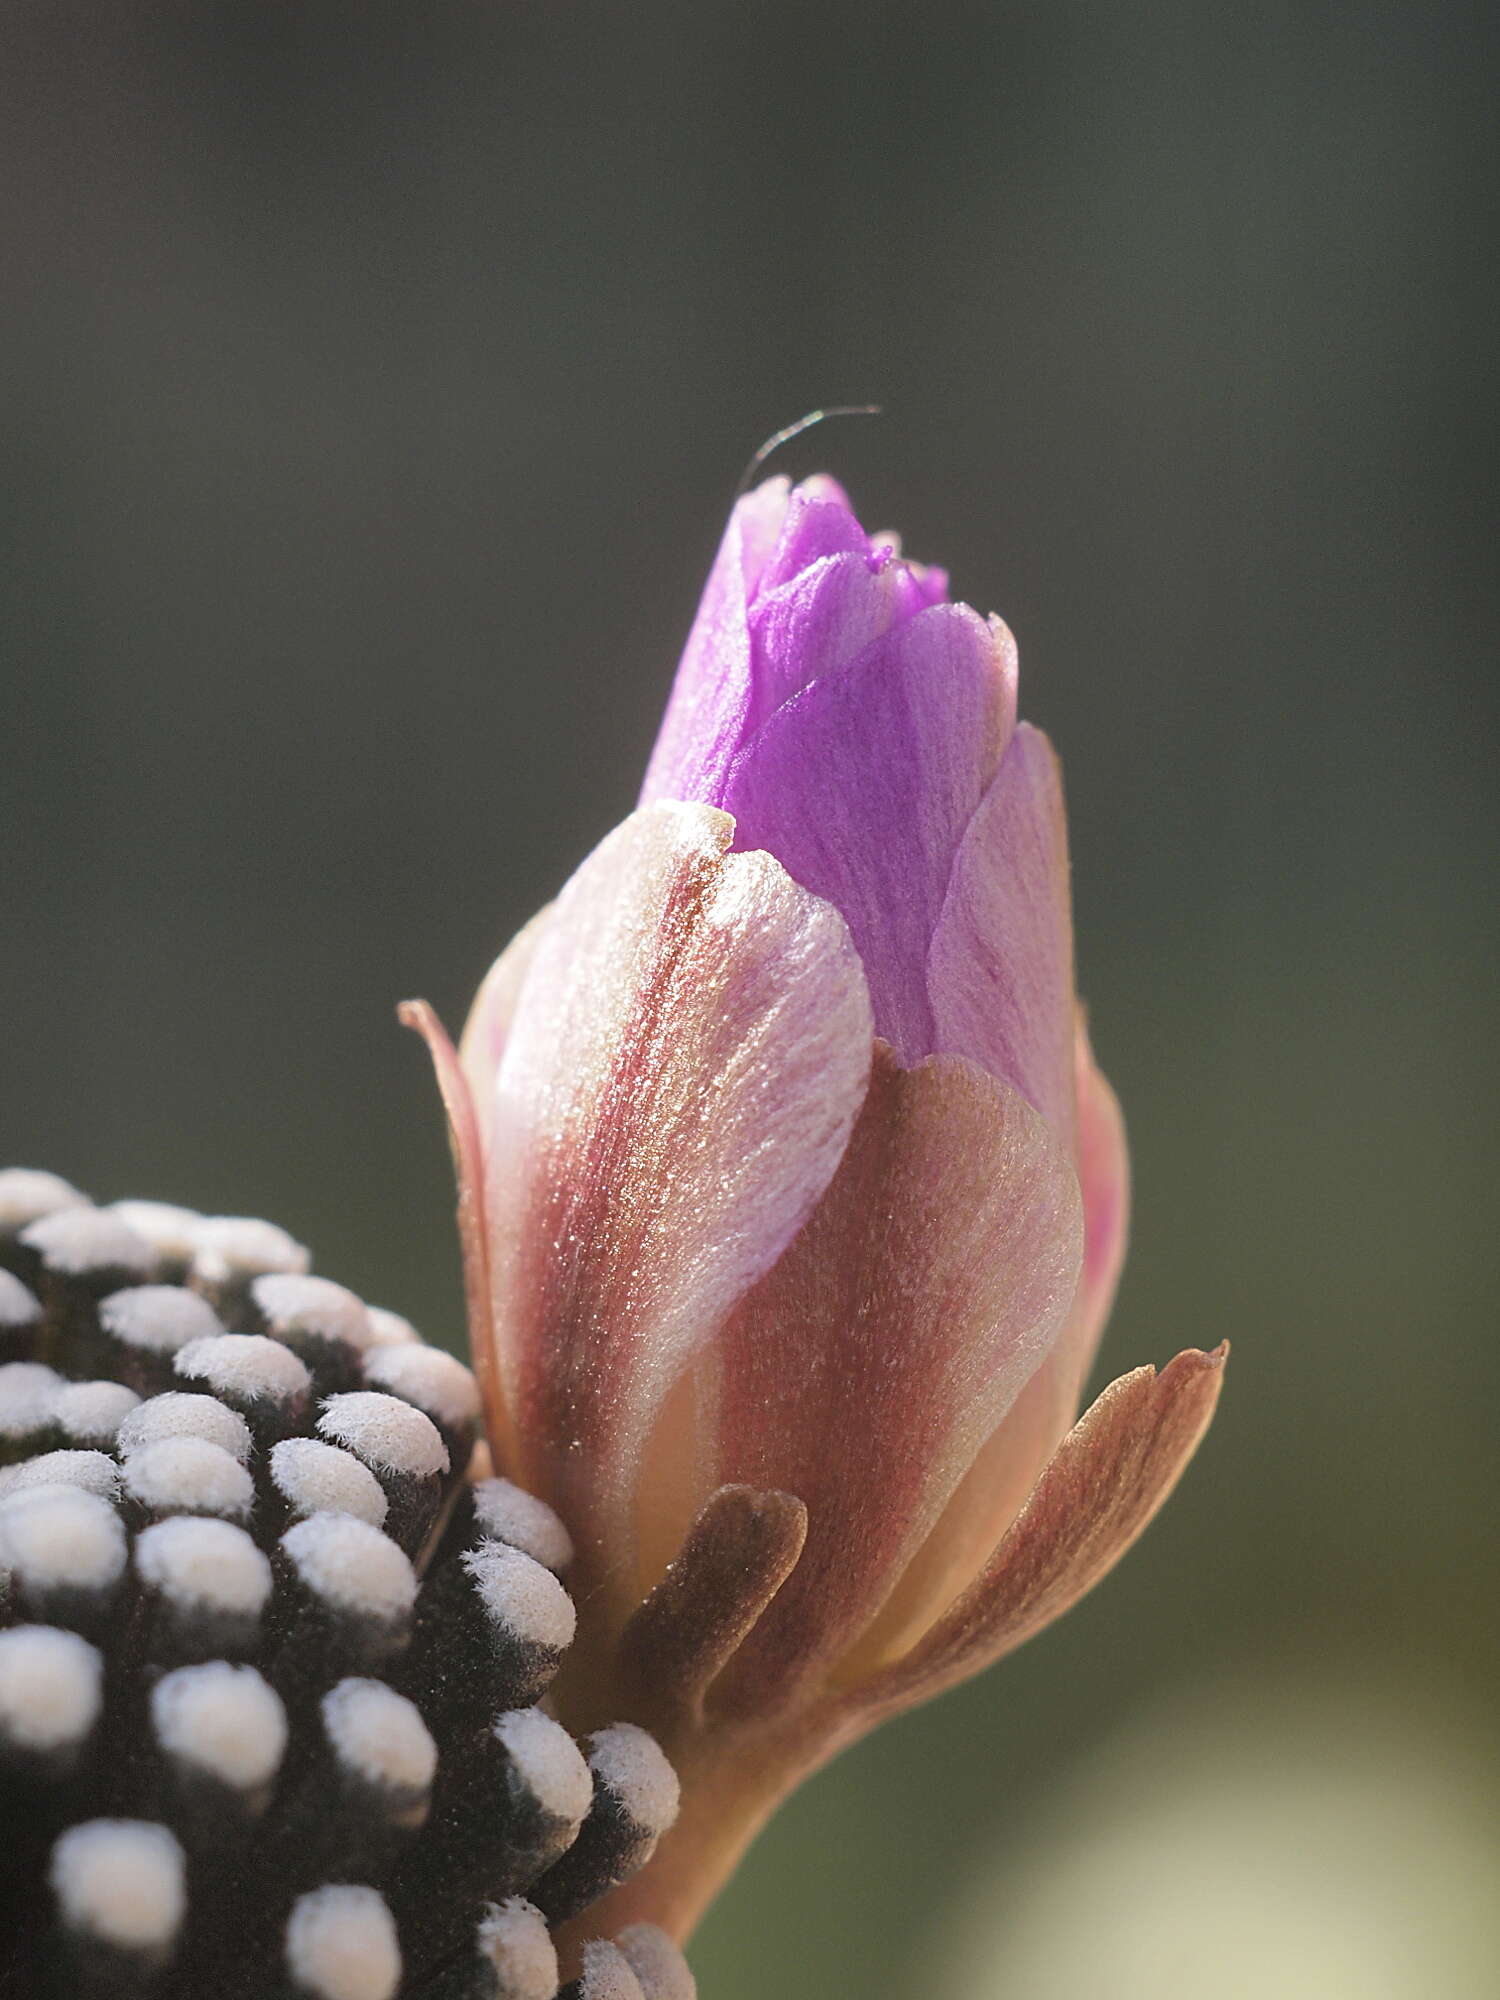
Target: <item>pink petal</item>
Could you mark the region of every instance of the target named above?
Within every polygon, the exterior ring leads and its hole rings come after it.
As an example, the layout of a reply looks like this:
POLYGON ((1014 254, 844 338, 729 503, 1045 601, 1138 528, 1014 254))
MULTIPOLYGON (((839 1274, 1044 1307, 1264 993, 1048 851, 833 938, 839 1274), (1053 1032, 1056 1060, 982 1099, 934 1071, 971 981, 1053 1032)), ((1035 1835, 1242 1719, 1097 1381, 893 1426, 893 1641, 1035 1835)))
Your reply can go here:
POLYGON ((1062 1331, 1012 1407, 983 1447, 862 1648, 872 1662, 904 1654, 980 1572, 1071 1424, 1113 1300, 1125 1251, 1129 1194, 1128 1154, 1118 1100, 1094 1063, 1080 1011, 1075 1040, 1078 1109, 1077 1160, 1084 1211, 1084 1252, 1077 1292, 1062 1331))
POLYGON ((727 855, 733 823, 702 805, 662 804, 638 811, 599 846, 564 890, 531 959, 496 1076, 486 1179, 495 1353, 520 1435, 511 1439, 514 1470, 561 1501, 576 1535, 608 1519, 616 1536, 628 1533, 630 1484, 642 1443, 672 1378, 794 1236, 833 1175, 864 1094, 871 1049, 869 1003, 859 962, 838 912, 797 887, 767 855, 727 855))
POLYGON ((1130 1167, 1124 1120, 1117 1096, 1095 1062, 1085 1022, 1080 1009, 1075 1034, 1075 1068, 1077 1115, 1076 1150, 1085 1210, 1085 1248, 1083 1273, 1071 1323, 1075 1393, 1079 1391, 1097 1350, 1113 1302, 1125 1256, 1129 1229, 1130 1167))
POLYGON ((1002 758, 1014 718, 1014 661, 990 626, 964 605, 931 607, 890 631, 847 667, 813 684, 770 718, 736 762, 722 800, 737 822, 736 845, 771 851, 797 881, 835 904, 847 919, 869 980, 877 1030, 909 1065, 936 1047, 927 991, 929 945, 947 893, 954 853, 1002 758))
POLYGON ((1187 1349, 1160 1372, 1143 1367, 1112 1382, 1063 1440, 1019 1516, 980 1577, 909 1656, 861 1691, 867 1722, 932 1695, 987 1666, 1051 1623, 1099 1581, 1132 1546, 1171 1493, 1214 1415, 1228 1344, 1210 1353, 1187 1349))
POLYGON ((488 1121, 493 1095, 493 1083, 521 989, 553 908, 548 904, 519 931, 492 966, 475 998, 459 1042, 458 1059, 474 1103, 481 1152, 488 1151, 488 1121))
POLYGON ((810 1531, 802 1558, 728 1673, 744 1699, 769 1707, 781 1683, 830 1669, 876 1612, 979 1448, 1045 1354, 1074 1296, 1081 1252, 1080 1206, 1071 1165, 1052 1133, 1017 1093, 962 1060, 932 1059, 907 1072, 879 1045, 869 1095, 837 1176, 801 1236, 734 1314, 714 1350, 719 1372, 711 1386, 722 1443, 718 1477, 793 1493, 807 1505, 810 1531))
POLYGON ((1018 725, 1000 768, 959 846, 943 908, 935 926, 927 972, 937 1050, 964 1054, 1013 1084, 1060 1132, 1071 1130, 1073 1079, 1072 938, 1066 836, 1060 773, 1051 746, 1039 730, 1018 725))

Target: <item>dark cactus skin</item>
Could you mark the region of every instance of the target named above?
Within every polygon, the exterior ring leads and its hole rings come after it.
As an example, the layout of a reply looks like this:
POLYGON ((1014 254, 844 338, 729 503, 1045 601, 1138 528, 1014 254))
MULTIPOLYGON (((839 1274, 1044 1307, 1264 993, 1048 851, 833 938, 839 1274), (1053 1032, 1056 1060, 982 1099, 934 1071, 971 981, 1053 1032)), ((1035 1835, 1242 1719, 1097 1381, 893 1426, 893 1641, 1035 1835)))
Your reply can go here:
MULTIPOLYGON (((367 1884, 392 1913, 401 1970, 370 1971, 367 2000, 546 2000, 555 1991, 541 1914, 521 1909, 530 1942, 513 1962, 496 1946, 495 1903, 518 1899, 564 1858, 594 1809, 584 1757, 550 1718, 506 1739, 539 1744, 546 1756, 529 1767, 490 1732, 495 1719, 541 1703, 563 1649, 506 1633, 504 1604, 474 1605, 474 1554, 488 1542, 466 1483, 478 1415, 456 1363, 393 1370, 378 1358, 416 1342, 402 1322, 310 1284, 301 1321, 296 1283, 257 1299, 257 1278, 306 1271, 301 1247, 268 1226, 167 1220, 142 1208, 97 1209, 48 1175, 0 1172, 0 1639, 19 1660, 26 1627, 71 1632, 95 1650, 101 1699, 89 1723, 50 1740, 40 1692, 0 1676, 0 2000, 258 1999, 323 1993, 317 1968, 287 1960, 287 1922, 297 1900, 327 1884, 367 1884), (167 1828, 183 1857, 183 1910, 165 1938, 123 1941, 66 1912, 53 1880, 54 1845, 68 1829, 104 1818, 167 1828), (153 1730, 152 1691, 175 1668, 220 1660, 256 1670, 285 1717, 285 1738, 270 1779, 238 1785, 177 1755, 153 1730), (424 1783, 356 1766, 331 1736, 323 1699, 351 1675, 381 1681, 414 1706, 437 1757, 424 1783), (299 1448, 301 1465, 329 1473, 328 1507, 273 1477, 272 1450, 287 1437, 318 1438, 328 1397, 436 1380, 445 1394, 388 1410, 396 1464, 357 1437, 349 1453, 365 1471, 299 1448), (221 1523, 149 1545, 232 1556, 205 1580, 163 1570, 139 1539, 163 1519, 221 1523), (237 1596, 239 1571, 266 1581, 260 1602, 237 1596), (200 1341, 251 1336, 219 1349, 173 1343, 184 1326, 200 1341), (124 1530, 125 1560, 108 1576, 109 1545, 124 1530), (76 1515, 86 1529, 84 1555, 65 1531, 76 1515), (344 1525, 295 1534, 312 1515, 344 1525), (175 1309, 169 1291, 203 1303, 175 1309)), ((572 1619, 560 1581, 532 1577, 554 1595, 568 1630, 572 1619)), ((679 1960, 673 1992, 692 1988, 679 1960)))

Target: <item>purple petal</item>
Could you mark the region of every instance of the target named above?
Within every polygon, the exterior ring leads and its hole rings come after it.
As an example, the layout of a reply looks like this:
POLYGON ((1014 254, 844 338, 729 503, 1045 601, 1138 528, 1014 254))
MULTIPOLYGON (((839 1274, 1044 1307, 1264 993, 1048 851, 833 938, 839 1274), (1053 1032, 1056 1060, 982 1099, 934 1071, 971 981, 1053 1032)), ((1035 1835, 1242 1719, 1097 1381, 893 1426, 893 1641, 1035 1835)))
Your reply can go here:
POLYGON ((792 491, 786 508, 778 543, 758 582, 760 592, 776 589, 821 559, 838 554, 869 554, 870 542, 842 490, 827 477, 804 483, 792 491))
POLYGON ((937 567, 903 562, 897 568, 898 586, 902 595, 902 617, 914 616, 922 609, 948 601, 949 578, 947 570, 937 567))
POLYGON ((749 616, 753 688, 749 721, 752 731, 813 682, 848 664, 895 624, 919 608, 902 586, 903 566, 892 563, 875 564, 863 551, 826 556, 787 582, 760 593, 749 616))
POLYGON ((772 717, 737 760, 722 799, 737 823, 736 848, 768 850, 805 887, 836 905, 846 919, 868 977, 877 1030, 909 1065, 936 1047, 926 985, 928 949, 946 894, 955 851, 999 764, 1014 723, 1015 663, 1009 635, 962 605, 939 605, 894 628, 847 667, 806 689, 772 717))
POLYGON ((751 648, 747 610, 787 513, 789 488, 786 480, 771 480, 738 501, 731 514, 675 679, 641 793, 642 805, 663 799, 715 803, 722 781, 744 737, 752 696, 751 648))

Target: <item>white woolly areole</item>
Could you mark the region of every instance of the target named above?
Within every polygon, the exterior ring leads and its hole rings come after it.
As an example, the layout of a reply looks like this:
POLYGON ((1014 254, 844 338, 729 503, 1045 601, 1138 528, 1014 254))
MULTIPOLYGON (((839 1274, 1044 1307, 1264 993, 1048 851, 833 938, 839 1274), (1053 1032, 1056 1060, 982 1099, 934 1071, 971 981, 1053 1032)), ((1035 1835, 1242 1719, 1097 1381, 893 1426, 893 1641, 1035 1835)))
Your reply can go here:
POLYGON ((146 1277, 156 1265, 156 1254, 149 1244, 113 1213, 88 1206, 58 1209, 28 1225, 21 1233, 21 1242, 38 1253, 49 1269, 69 1276, 94 1270, 119 1269, 146 1277))
POLYGON ((8 1270, 0 1269, 0 1328, 16 1328, 31 1325, 41 1316, 41 1305, 30 1289, 8 1270))
POLYGON ((125 1461, 123 1476, 126 1494, 143 1506, 158 1512, 200 1512, 239 1520, 248 1515, 255 1495, 251 1473, 232 1453, 200 1436, 183 1435, 165 1438, 134 1451, 125 1461))
POLYGON ((280 1765, 287 1741, 287 1719, 281 1699, 254 1668, 222 1660, 180 1668, 165 1675, 151 1692, 151 1718, 157 1740, 169 1754, 237 1790, 254 1791, 270 1782, 280 1765))
POLYGON ((124 1527, 110 1503, 76 1486, 54 1484, 23 1489, 0 1498, 0 1568, 10 1567, 31 1586, 101 1590, 115 1583, 123 1572, 126 1555, 124 1527))
POLYGON ((18 1361, 0 1365, 0 1437, 18 1437, 41 1428, 50 1421, 56 1397, 64 1385, 64 1378, 44 1364, 18 1361))
POLYGON ((109 1204, 109 1210, 146 1241, 163 1259, 180 1264, 190 1264, 195 1248, 197 1230, 204 1219, 196 1210, 152 1200, 124 1199, 109 1204))
POLYGON ((636 1826, 658 1836, 666 1832, 677 1818, 680 1800, 679 1784, 676 1772, 653 1737, 635 1724, 619 1723, 598 1731, 589 1738, 589 1766, 636 1826))
POLYGON ((237 1396, 248 1401, 263 1396, 285 1402, 307 1392, 312 1380, 304 1364, 286 1345, 261 1335, 220 1334, 215 1337, 195 1340, 179 1351, 174 1361, 175 1372, 184 1379, 205 1381, 217 1394, 237 1396))
POLYGON ((500 1714, 492 1725, 492 1733, 510 1758, 523 1784, 550 1818, 577 1827, 587 1815, 593 1799, 593 1785, 587 1763, 569 1731, 538 1708, 532 1707, 500 1714))
POLYGON ((536 1907, 518 1896, 500 1905, 487 1904, 475 1935, 479 1952, 490 1960, 497 1976, 498 2000, 555 2000, 559 1979, 558 1960, 545 1917, 536 1907))
POLYGON ((645 2000, 642 1987, 624 1954, 611 1942, 595 1939, 585 1943, 582 1948, 581 2000, 645 2000))
POLYGON ((27 1488, 55 1484, 73 1486, 112 1502, 118 1495, 120 1478, 119 1469, 111 1458, 100 1450, 60 1450, 42 1454, 0 1471, 0 1496, 27 1488))
POLYGON ((125 1288, 108 1296, 99 1307, 100 1322, 107 1333, 131 1347, 159 1354, 174 1354, 190 1343, 222 1334, 223 1328, 212 1308, 200 1297, 177 1286, 151 1285, 125 1288))
POLYGON ((302 1517, 328 1511, 349 1514, 379 1529, 388 1511, 387 1497, 373 1473, 349 1452, 315 1439, 296 1437, 276 1443, 269 1456, 272 1481, 295 1513, 302 1517))
POLYGON ((143 1529, 134 1542, 134 1564, 142 1581, 180 1608, 252 1617, 259 1614, 272 1593, 273 1577, 269 1561, 245 1530, 222 1520, 177 1515, 143 1529))
POLYGON ((118 1450, 124 1458, 167 1439, 198 1437, 228 1452, 243 1464, 249 1459, 252 1437, 243 1417, 218 1399, 193 1392, 166 1392, 143 1402, 121 1422, 117 1435, 118 1450))
POLYGON ((52 1406, 52 1418, 66 1435, 79 1443, 102 1447, 115 1443, 121 1422, 140 1402, 140 1396, 123 1384, 106 1380, 66 1383, 57 1393, 52 1406))
POLYGON ((73 1927, 124 1950, 148 1950, 168 1946, 180 1927, 185 1907, 185 1862, 181 1846, 165 1826, 136 1820, 97 1819, 68 1829, 53 1846, 49 1876, 65 1920, 73 1927))
POLYGON ((240 1282, 261 1274, 276 1272, 303 1273, 312 1262, 309 1250, 276 1225, 254 1217, 208 1217, 198 1222, 193 1234, 193 1275, 201 1282, 218 1285, 240 1282))
POLYGON ((371 1785, 402 1793, 424 1793, 432 1783, 438 1759, 437 1747, 416 1706, 381 1681, 352 1676, 340 1682, 324 1696, 320 1707, 325 1731, 340 1761, 371 1785))
POLYGON ((67 1208, 90 1206, 88 1198, 59 1176, 43 1170, 20 1168, 0 1169, 0 1227, 12 1232, 21 1230, 47 1214, 67 1208))
POLYGON ((17 1747, 35 1752, 55 1751, 81 1742, 91 1732, 101 1707, 102 1658, 96 1649, 75 1633, 45 1626, 27 1625, 0 1632, 0 1735, 17 1747))
POLYGON ((420 1337, 416 1329, 408 1319, 390 1309, 368 1305, 367 1312, 371 1346, 380 1347, 418 1342, 420 1337))
POLYGON ((616 1933, 615 1943, 637 1976, 647 2000, 697 2000, 697 1983, 679 1947, 663 1930, 651 1923, 636 1923, 616 1933))
POLYGON ((416 1580, 410 1561, 394 1541, 372 1526, 346 1514, 318 1513, 296 1524, 282 1536, 280 1545, 308 1589, 326 1602, 343 1610, 394 1621, 409 1613, 416 1594, 416 1580))
POLYGON ((272 1329, 283 1336, 303 1333, 363 1350, 369 1343, 368 1313, 363 1301, 347 1288, 323 1277, 291 1273, 274 1273, 255 1278, 250 1287, 252 1298, 272 1329))
POLYGON ((393 2000, 401 1977, 401 1958, 395 1925, 384 1899, 372 1888, 352 1885, 331 1885, 302 1896, 294 1906, 285 1929, 285 1962, 294 1982, 317 2000, 393 2000))
POLYGON ((327 1398, 316 1426, 319 1434, 347 1447, 376 1468, 420 1478, 441 1475, 449 1468, 449 1455, 434 1424, 424 1412, 395 1397, 371 1391, 356 1391, 327 1398))
POLYGON ((521 1550, 498 1540, 485 1541, 462 1555, 461 1561, 472 1580, 489 1617, 519 1638, 550 1650, 561 1651, 571 1644, 576 1628, 576 1610, 570 1595, 552 1572, 521 1550))
POLYGON ((472 1492, 477 1524, 486 1535, 510 1544, 554 1572, 566 1569, 573 1560, 574 1549, 571 1537, 558 1515, 544 1502, 506 1479, 495 1477, 475 1482, 472 1492))
POLYGON ((365 1380, 375 1389, 386 1391, 420 1408, 441 1423, 456 1428, 476 1420, 481 1407, 477 1382, 469 1369, 445 1351, 419 1343, 376 1348, 367 1354, 364 1365, 365 1380))

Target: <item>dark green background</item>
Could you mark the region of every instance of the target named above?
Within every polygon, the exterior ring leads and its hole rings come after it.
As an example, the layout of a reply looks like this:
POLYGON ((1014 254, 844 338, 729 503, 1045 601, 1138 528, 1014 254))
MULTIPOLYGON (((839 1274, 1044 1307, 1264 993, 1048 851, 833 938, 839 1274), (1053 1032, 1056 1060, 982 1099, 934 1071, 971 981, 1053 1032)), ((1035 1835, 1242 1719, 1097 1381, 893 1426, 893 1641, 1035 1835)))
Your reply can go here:
POLYGON ((944 1898, 1139 1718, 1244 1677, 1378 1670, 1415 1719, 1469 1712, 1493 1678, 1496 1624, 1490 1548, 1496 1337, 1492 458, 1495 37, 1479 5, 862 5, 96 5, 0 9, 0 609, 4 950, 0 1154, 59 1169, 102 1197, 142 1193, 281 1218, 334 1274, 455 1339, 459 1294, 444 1143, 421 1051, 393 1025, 394 1002, 422 991, 454 1022, 495 948, 627 807, 735 477, 758 439, 817 402, 879 400, 889 410, 792 447, 788 470, 823 463, 1020 638, 1025 710, 1055 733, 1071 788, 1082 986, 1132 1123, 1140 1219, 1107 1371, 1232 1337, 1226 1408, 1177 1501, 1116 1579, 1005 1669, 866 1744, 789 1809, 704 1933, 696 1958, 709 2000, 911 1995, 923 1929, 944 1929, 944 1898))

